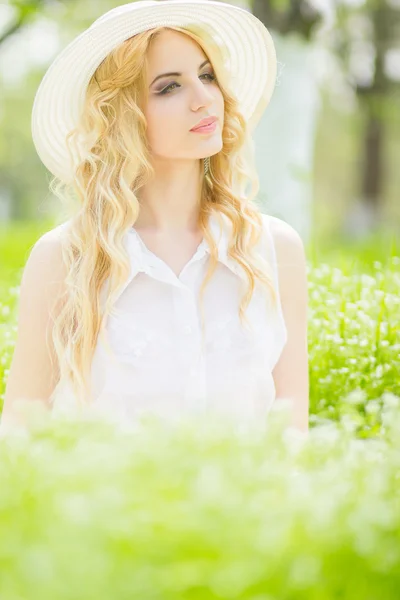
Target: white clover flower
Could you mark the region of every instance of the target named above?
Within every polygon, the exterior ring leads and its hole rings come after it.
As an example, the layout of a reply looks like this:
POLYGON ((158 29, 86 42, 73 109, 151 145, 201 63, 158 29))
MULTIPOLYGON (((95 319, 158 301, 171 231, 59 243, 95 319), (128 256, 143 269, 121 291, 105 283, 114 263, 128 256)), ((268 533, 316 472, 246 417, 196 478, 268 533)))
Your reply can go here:
POLYGON ((365 411, 369 414, 374 415, 372 414, 377 414, 381 409, 380 401, 372 399, 368 401, 368 402, 365 406, 365 411))
POLYGON ((1 313, 3 317, 7 317, 9 316, 11 311, 10 312, 10 307, 8 305, 4 305, 2 308, 1 313))
POLYGON ((373 277, 367 274, 363 273, 362 275, 361 273, 360 279, 361 283, 366 286, 371 286, 375 284, 376 283, 376 279, 373 277))
POLYGON ((356 317, 362 323, 366 323, 368 320, 369 322, 369 316, 363 311, 358 310, 356 317))
POLYGON ((389 392, 384 392, 382 396, 382 400, 385 407, 385 408, 396 409, 400 408, 400 398, 397 396, 389 392))
POLYGON ((338 301, 336 298, 329 298, 324 302, 328 305, 333 306, 331 305, 336 305, 338 301))
POLYGON ((385 301, 388 307, 389 306, 393 304, 398 302, 398 298, 397 298, 392 294, 390 292, 386 292, 386 296, 385 301))
POLYGON ((366 393, 363 389, 358 389, 351 392, 344 397, 342 400, 348 404, 355 405, 363 404, 365 402, 366 398, 366 393))
POLYGON ((357 420, 355 419, 353 415, 352 415, 345 414, 340 416, 340 422, 346 432, 351 433, 353 433, 358 426, 359 424, 357 420))
POLYGON ((383 410, 381 414, 381 420, 383 425, 388 427, 389 429, 393 428, 393 410, 383 410))

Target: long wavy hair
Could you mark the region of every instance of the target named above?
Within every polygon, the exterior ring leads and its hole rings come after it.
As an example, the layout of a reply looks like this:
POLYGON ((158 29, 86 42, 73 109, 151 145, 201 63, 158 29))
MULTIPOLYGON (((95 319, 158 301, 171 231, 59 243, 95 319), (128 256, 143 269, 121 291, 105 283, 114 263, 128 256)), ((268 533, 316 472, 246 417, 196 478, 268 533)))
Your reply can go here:
MULTIPOLYGON (((72 386, 80 408, 90 403, 91 389, 91 366, 98 336, 104 333, 105 323, 120 289, 129 276, 130 265, 123 239, 138 217, 140 207, 136 193, 154 174, 151 164, 151 154, 146 137, 146 119, 142 110, 147 99, 147 55, 150 43, 165 29, 180 31, 195 40, 202 48, 211 62, 224 99, 223 149, 210 158, 209 171, 202 180, 199 226, 210 247, 210 263, 200 291, 200 298, 218 263, 218 249, 207 224, 210 214, 227 216, 232 225, 228 253, 244 270, 249 283, 238 308, 242 324, 257 281, 269 291, 275 305, 277 300, 270 263, 255 248, 260 239, 263 224, 261 212, 254 200, 259 190, 259 182, 254 159, 254 143, 235 96, 229 89, 230 74, 226 67, 226 50, 195 24, 182 27, 159 27, 139 33, 120 44, 102 61, 89 81, 83 110, 77 127, 68 134, 67 141, 70 152, 79 135, 89 149, 80 161, 75 161, 73 180, 67 183, 55 177, 49 183, 50 190, 66 205, 70 222, 63 241, 63 259, 67 268, 64 295, 57 314, 53 315, 52 341, 58 361, 59 381, 67 379, 72 386), (104 303, 101 292, 107 281, 108 286, 104 303)), ((204 316, 202 311, 203 332, 204 316)))

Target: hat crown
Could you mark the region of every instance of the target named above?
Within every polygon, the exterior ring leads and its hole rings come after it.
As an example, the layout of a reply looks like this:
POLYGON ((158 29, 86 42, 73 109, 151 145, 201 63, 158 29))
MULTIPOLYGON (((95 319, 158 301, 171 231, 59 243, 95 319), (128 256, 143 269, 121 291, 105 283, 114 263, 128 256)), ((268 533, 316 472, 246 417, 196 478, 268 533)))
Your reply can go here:
POLYGON ((226 64, 230 79, 230 88, 236 97, 239 109, 247 121, 249 133, 253 131, 269 102, 275 85, 277 64, 274 44, 271 36, 264 24, 249 11, 220 0, 139 0, 115 7, 103 14, 64 48, 57 56, 46 72, 35 95, 31 118, 32 136, 38 155, 49 171, 66 183, 72 183, 76 164, 86 155, 91 139, 77 139, 72 158, 67 145, 67 135, 75 128, 83 109, 87 86, 96 69, 108 54, 122 42, 141 32, 160 26, 181 26, 197 24, 211 35, 216 45, 222 49, 227 57, 226 64))
POLYGON ((117 16, 129 12, 129 13, 133 10, 137 10, 146 6, 147 5, 151 5, 158 4, 158 0, 136 0, 138 1, 126 4, 115 7, 103 14, 94 21, 90 27, 92 27, 110 19, 115 16, 117 16))

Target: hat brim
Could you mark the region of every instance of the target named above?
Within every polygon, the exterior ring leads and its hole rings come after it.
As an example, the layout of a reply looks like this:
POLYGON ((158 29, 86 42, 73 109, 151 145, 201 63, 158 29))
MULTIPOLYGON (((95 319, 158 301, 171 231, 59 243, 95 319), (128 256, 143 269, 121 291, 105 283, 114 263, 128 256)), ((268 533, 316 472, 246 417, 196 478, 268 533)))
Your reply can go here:
POLYGON ((229 70, 232 75, 231 86, 237 97, 241 111, 248 122, 250 130, 254 129, 270 100, 275 86, 277 66, 275 48, 272 38, 265 25, 250 12, 240 7, 218 1, 208 0, 145 0, 119 6, 102 15, 88 28, 70 42, 56 57, 46 72, 39 86, 34 99, 31 122, 33 143, 41 160, 48 170, 66 183, 73 179, 73 168, 66 144, 66 135, 76 126, 82 110, 87 86, 94 72, 105 57, 117 46, 128 38, 140 32, 159 26, 184 26, 194 22, 205 27, 215 41, 228 49, 229 70))

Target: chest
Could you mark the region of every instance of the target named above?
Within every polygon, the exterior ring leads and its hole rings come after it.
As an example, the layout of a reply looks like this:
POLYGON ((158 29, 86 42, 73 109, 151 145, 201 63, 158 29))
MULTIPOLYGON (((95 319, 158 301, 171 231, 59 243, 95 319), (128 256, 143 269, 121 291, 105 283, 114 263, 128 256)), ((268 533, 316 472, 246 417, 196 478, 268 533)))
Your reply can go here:
POLYGON ((202 241, 203 237, 202 232, 190 232, 177 236, 150 233, 142 230, 138 230, 139 241, 143 243, 145 249, 153 254, 165 264, 178 278, 183 270, 195 253, 202 241))
POLYGON ((270 362, 276 347, 279 334, 276 318, 266 308, 264 295, 256 291, 246 311, 247 324, 240 321, 239 306, 242 295, 239 278, 220 262, 213 277, 207 284, 204 296, 200 298, 199 293, 208 265, 202 261, 190 265, 183 273, 178 284, 163 277, 164 269, 136 274, 117 301, 106 321, 105 331, 96 350, 92 378, 94 394, 100 404, 112 406, 114 412, 119 405, 124 415, 126 410, 149 410, 171 415, 191 407, 195 409, 206 406, 218 407, 227 414, 243 414, 248 410, 262 413, 273 396, 270 362), (204 311, 204 330, 201 319, 201 306, 204 311))
POLYGON ((181 285, 171 285, 143 273, 137 275, 116 303, 114 314, 109 316, 107 324, 108 340, 119 361, 127 362, 138 370, 165 370, 171 373, 177 364, 188 367, 201 355, 216 368, 240 369, 259 360, 265 361, 273 344, 275 322, 271 313, 267 310, 264 296, 256 291, 246 311, 247 322, 240 321, 239 310, 242 291, 238 277, 219 264, 216 274, 207 284, 203 298, 198 294, 208 265, 204 263, 197 269, 183 274, 181 285), (204 314, 204 324, 200 317, 204 314))

